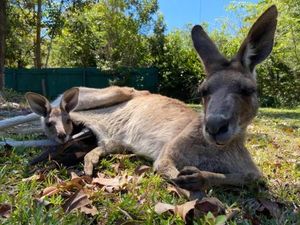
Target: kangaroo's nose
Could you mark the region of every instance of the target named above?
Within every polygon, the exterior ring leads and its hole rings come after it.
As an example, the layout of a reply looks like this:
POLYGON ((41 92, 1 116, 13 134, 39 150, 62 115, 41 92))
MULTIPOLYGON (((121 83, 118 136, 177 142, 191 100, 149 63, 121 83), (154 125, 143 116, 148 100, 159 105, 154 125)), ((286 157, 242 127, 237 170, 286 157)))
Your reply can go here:
POLYGON ((214 136, 225 133, 228 131, 229 123, 229 119, 228 119, 222 115, 211 115, 207 117, 207 122, 206 120, 205 128, 206 132, 210 134, 212 136, 214 136))
POLYGON ((66 138, 66 134, 64 133, 58 133, 57 136, 60 140, 64 140, 66 138))

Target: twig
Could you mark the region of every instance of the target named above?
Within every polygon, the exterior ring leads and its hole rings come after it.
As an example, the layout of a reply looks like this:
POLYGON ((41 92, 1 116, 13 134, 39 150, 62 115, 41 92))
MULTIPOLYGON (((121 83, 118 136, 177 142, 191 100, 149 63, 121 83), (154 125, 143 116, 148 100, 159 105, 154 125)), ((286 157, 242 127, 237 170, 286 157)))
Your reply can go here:
POLYGON ((124 214, 127 218, 128 219, 133 220, 133 219, 129 213, 119 207, 117 207, 120 212, 124 214))

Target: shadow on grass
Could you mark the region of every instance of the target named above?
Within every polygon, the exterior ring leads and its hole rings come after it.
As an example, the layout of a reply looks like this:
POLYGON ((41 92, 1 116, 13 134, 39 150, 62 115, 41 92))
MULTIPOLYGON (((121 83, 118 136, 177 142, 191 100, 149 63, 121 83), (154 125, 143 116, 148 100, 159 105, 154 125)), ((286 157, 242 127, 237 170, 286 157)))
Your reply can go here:
POLYGON ((286 119, 284 118, 291 119, 299 119, 300 117, 300 112, 290 111, 292 112, 287 112, 277 111, 279 112, 273 111, 275 112, 269 111, 261 111, 258 113, 258 117, 267 117, 277 119, 286 119))
POLYGON ((251 141, 257 143, 261 145, 266 145, 272 141, 272 139, 269 134, 263 133, 254 133, 251 132, 247 133, 247 141, 251 141))
POLYGON ((250 222, 253 224, 278 224, 278 221, 283 220, 285 221, 285 224, 295 224, 298 218, 294 212, 295 210, 295 203, 286 199, 272 194, 268 187, 268 181, 264 179, 256 183, 249 186, 242 187, 229 187, 231 186, 214 188, 211 193, 213 197, 217 197, 221 202, 225 204, 231 208, 239 208, 239 214, 235 218, 235 220, 246 221, 250 222))

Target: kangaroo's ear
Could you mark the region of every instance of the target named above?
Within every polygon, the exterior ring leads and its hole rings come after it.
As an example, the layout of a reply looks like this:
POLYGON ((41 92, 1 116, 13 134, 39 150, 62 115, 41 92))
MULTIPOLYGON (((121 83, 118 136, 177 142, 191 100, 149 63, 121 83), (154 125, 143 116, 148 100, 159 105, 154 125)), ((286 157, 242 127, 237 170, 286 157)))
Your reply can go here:
POLYGON ((277 23, 277 17, 278 13, 275 4, 269 8, 259 17, 250 30, 246 38, 242 44, 235 58, 240 61, 244 67, 248 69, 253 73, 255 66, 265 60, 272 50, 274 41, 274 37, 277 23))
POLYGON ((69 112, 73 111, 76 107, 78 103, 79 89, 77 88, 72 88, 64 92, 60 105, 61 110, 63 110, 69 113, 69 112))
POLYGON ((194 46, 200 57, 205 67, 207 74, 208 75, 221 68, 225 65, 223 64, 228 64, 228 62, 226 58, 220 53, 217 47, 200 25, 195 25, 197 26, 194 26, 191 33, 194 46))
POLYGON ((27 92, 25 95, 25 97, 29 104, 32 111, 37 114, 41 116, 45 117, 49 114, 51 110, 51 106, 48 100, 43 96, 39 94, 31 92, 27 92))

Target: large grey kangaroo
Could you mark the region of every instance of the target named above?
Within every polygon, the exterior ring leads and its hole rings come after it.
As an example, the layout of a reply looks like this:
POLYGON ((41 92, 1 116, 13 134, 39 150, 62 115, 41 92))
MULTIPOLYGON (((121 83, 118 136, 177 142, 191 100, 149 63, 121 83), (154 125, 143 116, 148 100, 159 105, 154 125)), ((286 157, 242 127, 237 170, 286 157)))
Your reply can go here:
POLYGON ((47 99, 39 94, 27 93, 26 97, 33 111, 43 117, 43 125, 47 134, 51 137, 62 143, 67 141, 74 128, 80 124, 90 128, 97 138, 98 142, 97 147, 85 155, 84 162, 84 172, 88 175, 92 175, 94 166, 98 163, 100 158, 110 154, 129 151, 146 157, 154 161, 154 169, 165 177, 172 180, 182 188, 194 191, 203 190, 212 186, 229 185, 243 185, 260 177, 261 173, 254 163, 244 144, 246 129, 256 114, 258 107, 255 73, 255 66, 263 61, 272 51, 277 20, 277 10, 275 6, 271 6, 258 19, 252 27, 234 58, 228 60, 221 55, 216 46, 200 25, 193 26, 191 34, 195 48, 203 62, 207 75, 205 81, 201 84, 200 91, 203 99, 204 113, 200 114, 192 110, 180 101, 156 94, 152 94, 127 88, 113 87, 102 89, 72 88, 66 91, 61 98, 60 105, 56 107, 51 106, 47 99), (98 108, 81 111, 73 111, 78 105, 86 109, 98 106, 98 108))

